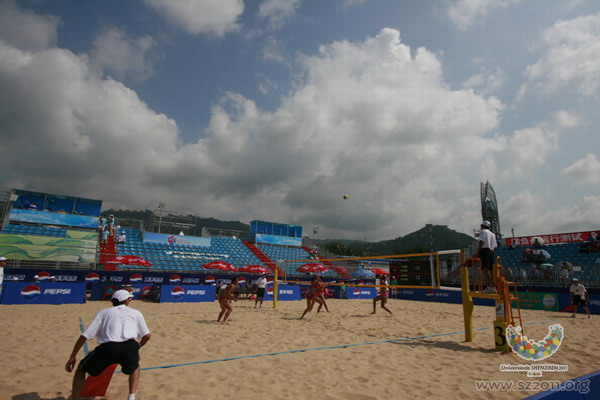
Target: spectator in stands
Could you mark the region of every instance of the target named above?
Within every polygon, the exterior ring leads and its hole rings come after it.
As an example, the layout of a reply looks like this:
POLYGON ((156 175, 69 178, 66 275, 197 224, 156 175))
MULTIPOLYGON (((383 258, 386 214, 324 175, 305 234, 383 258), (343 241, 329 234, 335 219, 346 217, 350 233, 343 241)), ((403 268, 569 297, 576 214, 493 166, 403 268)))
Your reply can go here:
POLYGON ((134 295, 125 290, 117 290, 112 297, 113 307, 100 311, 76 342, 65 368, 67 372, 71 372, 75 366, 77 354, 86 341, 95 338, 99 345, 80 362, 73 377, 72 400, 80 399, 80 394, 84 384, 86 373, 95 376, 99 375, 110 365, 117 363, 121 365, 123 374, 129 375, 129 395, 128 400, 135 400, 135 394, 138 385, 140 373, 139 360, 139 350, 150 340, 151 334, 140 311, 128 307, 134 295), (137 338, 141 338, 138 344, 137 338))
POLYGON ((532 283, 533 282, 537 281, 538 275, 537 268, 534 266, 531 270, 529 277, 529 279, 532 283))
POLYGON ((107 245, 108 238, 110 233, 110 229, 108 225, 107 224, 101 234, 101 246, 103 247, 107 245))
POLYGON ((484 292, 491 293, 495 293, 496 291, 492 275, 494 263, 494 251, 497 246, 497 240, 495 234, 490 229, 492 224, 488 221, 483 221, 480 226, 479 243, 478 255, 481 260, 481 266, 484 272, 487 286, 484 292))
POLYGON ((107 225, 107 220, 105 216, 101 216, 101 217, 99 220, 98 228, 100 233, 102 233, 106 227, 107 225))
POLYGON ((506 280, 510 282, 512 282, 514 278, 514 276, 513 272, 511 268, 507 266, 508 267, 504 267, 504 271, 506 280))
POLYGON ((520 283, 521 282, 525 283, 527 279, 527 274, 525 270, 520 266, 518 266, 517 271, 517 279, 520 283))
POLYGON ((535 237, 532 246, 534 248, 540 248, 542 247, 542 243, 538 237, 535 237))
POLYGON ((264 295, 267 285, 267 280, 265 275, 264 273, 257 279, 256 283, 257 293, 256 291, 255 308, 256 308, 258 303, 260 302, 260 307, 262 307, 263 299, 264 295))
POLYGON ((573 278, 571 288, 570 286, 570 291, 573 308, 573 313, 571 317, 575 319, 578 307, 578 306, 582 306, 588 315, 588 319, 591 319, 591 314, 586 302, 589 302, 589 295, 585 287, 581 284, 579 284, 578 278, 573 278))
POLYGON ((110 229, 110 236, 114 236, 114 231, 116 226, 116 222, 115 218, 113 214, 112 213, 109 217, 107 222, 110 229))
POLYGON ((125 243, 126 241, 126 236, 123 230, 118 236, 117 238, 117 242, 120 243, 125 243))
POLYGON ((564 265, 561 265, 559 273, 559 279, 561 284, 565 284, 568 282, 569 272, 568 268, 564 265))
POLYGON ((228 319, 231 314, 233 310, 231 303, 233 301, 237 301, 235 294, 235 289, 238 283, 238 279, 236 276, 229 285, 219 291, 219 295, 218 299, 221 310, 218 317, 217 322, 224 324, 226 324, 228 319))

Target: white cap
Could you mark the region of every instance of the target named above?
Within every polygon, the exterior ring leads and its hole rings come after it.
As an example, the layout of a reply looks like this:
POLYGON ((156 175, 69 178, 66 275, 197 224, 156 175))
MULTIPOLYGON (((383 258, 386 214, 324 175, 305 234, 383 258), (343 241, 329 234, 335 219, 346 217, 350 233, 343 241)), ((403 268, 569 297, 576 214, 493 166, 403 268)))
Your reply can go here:
POLYGON ((487 228, 491 228, 491 223, 489 221, 485 220, 484 220, 481 225, 484 226, 489 227, 487 228))
POLYGON ((0 257, 0 261, 7 261, 7 258, 5 257, 0 257))
POLYGON ((133 298, 133 294, 126 290, 122 289, 121 290, 117 290, 112 296, 112 299, 116 299, 120 302, 122 302, 130 298, 133 298))
POLYGON ((572 281, 574 282, 578 282, 579 281, 578 278, 573 278, 572 281))

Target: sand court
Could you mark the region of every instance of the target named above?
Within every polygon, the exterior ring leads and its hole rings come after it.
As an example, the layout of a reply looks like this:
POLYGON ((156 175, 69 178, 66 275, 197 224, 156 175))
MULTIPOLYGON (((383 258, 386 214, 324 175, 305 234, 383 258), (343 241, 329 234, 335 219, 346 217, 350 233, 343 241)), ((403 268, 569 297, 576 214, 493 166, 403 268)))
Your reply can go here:
MULTIPOLYGON (((218 303, 154 303, 134 301, 131 306, 143 312, 153 337, 141 351, 142 369, 138 399, 214 399, 226 397, 241 399, 398 399, 418 397, 484 399, 499 394, 477 390, 475 381, 563 381, 596 371, 600 342, 594 339, 600 326, 599 318, 588 319, 582 314, 572 320, 567 313, 527 310, 522 311, 527 336, 537 340, 545 336, 551 322, 564 326, 565 336, 559 351, 543 363, 568 365, 568 371, 547 373, 542 377, 528 378, 526 374, 500 371, 500 365, 530 363, 511 353, 505 354, 494 351, 493 328, 494 308, 476 305, 473 320, 475 330, 473 343, 464 342, 462 305, 390 299, 388 305, 395 315, 390 316, 378 307, 377 315, 370 315, 372 304, 370 300, 335 300, 328 300, 331 313, 313 311, 299 321, 306 302, 279 302, 276 309, 266 301, 261 309, 255 309, 253 300, 241 300, 237 302, 229 325, 216 324, 219 308, 218 303)), ((0 306, 0 312, 3 328, 0 332, 1 367, 4 373, 0 380, 0 398, 25 400, 42 399, 65 399, 69 398, 72 376, 63 369, 74 343, 80 332, 79 319, 87 326, 97 311, 110 306, 109 302, 90 302, 86 304, 51 306, 30 305, 0 306)), ((127 377, 118 372, 112 379, 106 399, 123 399, 127 397, 127 377)), ((502 399, 521 399, 537 391, 520 390, 502 393, 502 399)), ((93 341, 88 343, 91 350, 96 346, 93 341)))

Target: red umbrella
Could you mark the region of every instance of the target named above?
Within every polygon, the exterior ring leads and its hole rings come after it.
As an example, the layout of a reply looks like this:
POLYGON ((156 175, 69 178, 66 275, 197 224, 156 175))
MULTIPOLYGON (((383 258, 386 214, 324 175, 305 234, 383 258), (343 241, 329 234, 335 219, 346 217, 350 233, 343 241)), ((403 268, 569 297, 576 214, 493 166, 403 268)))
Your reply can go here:
POLYGON ((232 265, 228 263, 221 261, 213 261, 203 265, 202 267, 206 269, 212 269, 224 271, 236 271, 236 268, 232 265))
POLYGON ((331 265, 333 266, 329 267, 341 277, 346 278, 350 277, 349 276, 346 268, 339 266, 331 265))
POLYGON ((147 267, 151 267, 151 263, 143 258, 133 255, 124 255, 122 256, 118 256, 109 260, 104 264, 116 264, 133 265, 147 267))
POLYGON ((309 273, 316 273, 325 272, 329 270, 328 268, 323 265, 319 263, 309 263, 303 265, 297 269, 298 272, 309 273))
POLYGON ((371 268, 371 270, 374 274, 379 275, 387 275, 388 273, 388 272, 380 268, 371 268))
POLYGON ((260 265, 247 265, 239 269, 240 272, 253 273, 258 273, 263 274, 261 273, 267 274, 271 272, 269 269, 264 267, 260 265))

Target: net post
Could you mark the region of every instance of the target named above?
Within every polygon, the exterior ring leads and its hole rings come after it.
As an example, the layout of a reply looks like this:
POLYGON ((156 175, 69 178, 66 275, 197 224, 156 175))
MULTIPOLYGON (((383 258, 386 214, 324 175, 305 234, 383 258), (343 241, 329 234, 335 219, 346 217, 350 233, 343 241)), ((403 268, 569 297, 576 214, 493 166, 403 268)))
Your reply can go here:
POLYGON ((464 260, 464 256, 461 252, 461 260, 460 271, 461 277, 462 299, 464 320, 465 334, 465 342, 473 342, 473 330, 472 317, 474 306, 473 299, 469 293, 470 287, 469 283, 468 268, 464 260))
POLYGON ((273 290, 273 308, 277 307, 278 287, 278 280, 279 262, 276 262, 275 265, 274 275, 273 290))

